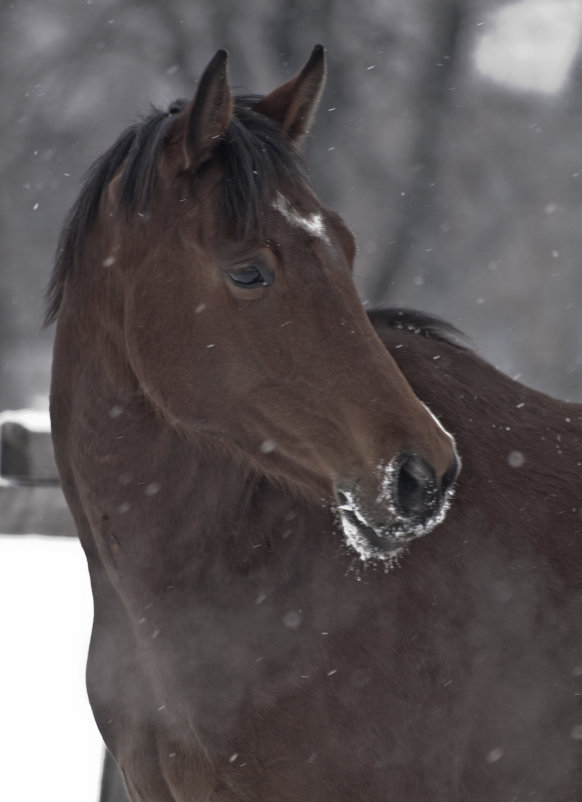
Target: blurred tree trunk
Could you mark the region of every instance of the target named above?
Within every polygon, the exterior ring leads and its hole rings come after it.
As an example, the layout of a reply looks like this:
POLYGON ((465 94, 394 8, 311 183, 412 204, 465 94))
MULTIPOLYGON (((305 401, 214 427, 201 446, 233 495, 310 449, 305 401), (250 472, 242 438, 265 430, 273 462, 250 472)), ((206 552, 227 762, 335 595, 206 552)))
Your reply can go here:
POLYGON ((424 69, 420 75, 415 140, 411 155, 411 167, 408 186, 402 193, 403 201, 400 208, 400 217, 393 244, 385 249, 381 270, 377 270, 371 282, 370 298, 374 305, 390 302, 389 292, 399 276, 408 266, 409 256, 415 245, 418 232, 435 201, 435 188, 439 175, 442 131, 443 125, 454 97, 453 87, 459 68, 458 62, 464 46, 463 34, 467 2, 463 0, 446 0, 436 5, 432 27, 433 37, 424 56, 425 62, 424 69))

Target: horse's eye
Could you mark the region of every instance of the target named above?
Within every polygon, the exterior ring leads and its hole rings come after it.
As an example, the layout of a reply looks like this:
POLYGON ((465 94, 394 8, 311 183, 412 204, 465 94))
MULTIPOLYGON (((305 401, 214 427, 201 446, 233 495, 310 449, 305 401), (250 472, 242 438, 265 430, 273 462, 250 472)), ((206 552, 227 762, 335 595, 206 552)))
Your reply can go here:
POLYGON ((268 286, 272 284, 274 279, 273 274, 265 269, 261 268, 254 264, 252 264, 228 271, 228 275, 235 286, 243 288, 255 288, 263 286, 268 286))

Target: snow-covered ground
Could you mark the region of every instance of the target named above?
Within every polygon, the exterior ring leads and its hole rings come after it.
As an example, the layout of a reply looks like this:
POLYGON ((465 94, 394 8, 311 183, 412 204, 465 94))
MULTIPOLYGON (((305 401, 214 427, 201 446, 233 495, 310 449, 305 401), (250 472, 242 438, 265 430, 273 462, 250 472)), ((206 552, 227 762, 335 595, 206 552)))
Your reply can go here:
POLYGON ((85 664, 92 616, 92 602, 85 560, 79 543, 74 539, 48 537, 0 536, 0 751, 2 767, 0 774, 0 799, 10 802, 94 802, 98 799, 103 748, 86 696, 84 681, 85 664))

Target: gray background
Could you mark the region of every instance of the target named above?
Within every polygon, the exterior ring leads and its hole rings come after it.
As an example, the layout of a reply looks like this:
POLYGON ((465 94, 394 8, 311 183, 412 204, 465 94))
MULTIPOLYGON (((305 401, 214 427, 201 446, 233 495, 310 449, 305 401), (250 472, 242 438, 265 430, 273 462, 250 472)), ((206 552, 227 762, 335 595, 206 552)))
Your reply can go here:
POLYGON ((363 302, 404 304, 439 314, 464 329, 482 355, 528 384, 564 398, 582 399, 582 320, 578 310, 582 295, 581 246, 582 110, 579 0, 532 0, 504 3, 494 0, 362 0, 358 3, 327 0, 23 0, 0 5, 0 79, 2 83, 0 174, 0 409, 47 405, 52 330, 41 331, 43 290, 48 280, 60 225, 79 188, 84 171, 127 125, 150 108, 193 93, 199 74, 218 47, 229 49, 231 82, 237 89, 266 92, 299 70, 317 41, 327 46, 329 77, 318 120, 307 146, 307 158, 319 196, 342 214, 358 238, 357 284, 363 302))

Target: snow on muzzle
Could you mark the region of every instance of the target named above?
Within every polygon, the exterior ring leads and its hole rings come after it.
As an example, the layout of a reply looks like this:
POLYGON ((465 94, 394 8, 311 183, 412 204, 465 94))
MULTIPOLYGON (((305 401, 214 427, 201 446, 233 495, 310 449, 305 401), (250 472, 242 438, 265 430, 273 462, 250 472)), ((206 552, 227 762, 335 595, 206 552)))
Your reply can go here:
POLYGON ((444 520, 454 493, 453 484, 459 473, 460 463, 456 455, 449 469, 438 482, 432 468, 419 454, 405 453, 377 466, 374 475, 376 491, 365 492, 360 482, 340 482, 337 488, 338 503, 336 508, 342 530, 347 544, 356 551, 363 561, 392 561, 408 542, 428 533, 444 520))

